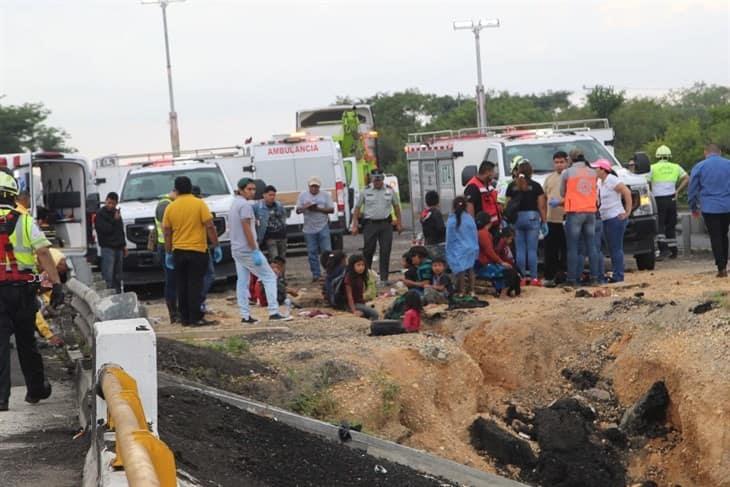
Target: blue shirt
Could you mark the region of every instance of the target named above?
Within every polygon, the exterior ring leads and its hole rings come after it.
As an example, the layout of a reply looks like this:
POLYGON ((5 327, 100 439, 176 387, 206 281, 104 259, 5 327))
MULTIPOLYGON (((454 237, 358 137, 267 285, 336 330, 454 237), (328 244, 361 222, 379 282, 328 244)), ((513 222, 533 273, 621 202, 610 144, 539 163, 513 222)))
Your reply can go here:
POLYGON ((730 161, 716 154, 712 154, 706 159, 697 164, 691 171, 689 190, 689 205, 691 210, 695 211, 699 209, 704 213, 715 214, 730 213, 730 161))

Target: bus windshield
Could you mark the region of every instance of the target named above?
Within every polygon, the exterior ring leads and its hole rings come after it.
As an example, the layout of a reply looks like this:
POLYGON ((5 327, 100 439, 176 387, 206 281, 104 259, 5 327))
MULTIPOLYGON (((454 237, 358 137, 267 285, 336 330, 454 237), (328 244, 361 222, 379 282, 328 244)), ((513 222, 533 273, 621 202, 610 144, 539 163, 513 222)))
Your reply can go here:
POLYGON ((553 141, 541 143, 535 143, 516 145, 509 145, 504 148, 504 159, 509 166, 514 157, 519 156, 529 160, 535 173, 547 173, 553 171, 553 154, 558 151, 563 151, 567 153, 574 149, 580 149, 584 152, 586 161, 593 162, 599 159, 608 159, 613 165, 617 165, 616 160, 601 143, 593 139, 585 139, 581 140, 561 141, 553 141))
POLYGON ((146 172, 129 175, 125 182, 120 201, 142 201, 155 200, 168 193, 174 188, 174 179, 179 176, 186 176, 190 178, 193 186, 198 186, 201 190, 201 196, 222 195, 230 193, 223 175, 219 168, 202 168, 198 169, 182 169, 175 171, 153 172, 146 172))

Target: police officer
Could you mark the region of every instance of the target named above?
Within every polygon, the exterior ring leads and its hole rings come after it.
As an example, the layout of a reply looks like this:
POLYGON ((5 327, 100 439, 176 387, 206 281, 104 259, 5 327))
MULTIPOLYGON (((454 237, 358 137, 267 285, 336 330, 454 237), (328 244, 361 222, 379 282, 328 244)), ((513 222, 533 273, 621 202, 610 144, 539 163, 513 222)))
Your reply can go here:
POLYGON ((376 169, 370 173, 371 185, 362 191, 355 206, 351 230, 353 235, 358 235, 360 218, 362 219, 364 248, 363 252, 368 268, 372 267, 372 262, 377 243, 380 250, 379 258, 380 276, 381 283, 387 282, 389 274, 389 265, 393 236, 393 226, 400 233, 402 229, 400 207, 397 194, 393 189, 385 186, 384 181, 385 176, 382 170, 376 169), (391 213, 395 214, 395 220, 393 224, 391 213))
POLYGON ((18 356, 27 387, 26 402, 35 403, 50 396, 52 387, 45 377, 42 358, 37 347, 34 333, 37 307, 36 292, 39 279, 35 263, 37 259, 53 286, 50 303, 54 307, 63 303, 63 294, 58 272, 49 251, 50 243, 30 215, 15 211, 15 200, 18 195, 18 184, 14 177, 6 172, 0 172, 0 411, 7 411, 11 387, 10 374, 10 336, 14 333, 18 356))
POLYGON ((157 253, 164 272, 165 279, 164 286, 164 292, 170 323, 176 323, 180 322, 180 316, 178 311, 176 291, 175 274, 175 270, 168 268, 165 264, 165 247, 164 232, 162 226, 162 222, 165 210, 170 203, 175 199, 176 193, 174 190, 160 198, 155 211, 155 222, 157 237, 157 253))
POLYGON ((660 260, 667 257, 676 258, 678 253, 676 236, 677 214, 677 197, 682 190, 686 188, 689 183, 689 176, 680 165, 670 161, 672 157, 670 148, 662 144, 656 151, 655 156, 657 160, 651 167, 648 177, 658 208, 658 244, 660 252, 660 260))

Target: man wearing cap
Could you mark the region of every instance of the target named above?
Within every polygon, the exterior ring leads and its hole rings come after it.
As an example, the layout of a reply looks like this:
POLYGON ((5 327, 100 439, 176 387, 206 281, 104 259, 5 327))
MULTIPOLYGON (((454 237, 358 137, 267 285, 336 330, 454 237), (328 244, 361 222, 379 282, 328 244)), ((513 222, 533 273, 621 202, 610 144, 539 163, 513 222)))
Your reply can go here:
POLYGON ((371 184, 362 191, 355 206, 351 231, 353 235, 357 235, 359 228, 359 223, 362 216, 364 246, 363 252, 368 268, 371 267, 377 244, 380 250, 379 258, 380 282, 387 282, 389 274, 389 265, 393 236, 393 226, 391 213, 395 213, 395 229, 400 233, 401 229, 401 215, 399 202, 396 192, 391 188, 385 186, 384 181, 385 176, 382 170, 375 169, 370 174, 371 184))
POLYGON ((334 206, 331 195, 327 192, 320 192, 321 182, 320 178, 313 176, 308 179, 308 190, 301 193, 298 198, 296 206, 296 214, 303 214, 303 231, 307 246, 309 264, 314 282, 321 278, 320 255, 324 252, 332 252, 329 224, 329 214, 334 213, 334 206))
POLYGON ((589 256, 591 281, 595 283, 601 280, 599 264, 599 257, 595 243, 595 232, 597 205, 597 176, 596 171, 587 165, 583 151, 579 149, 575 149, 570 152, 569 157, 573 164, 561 174, 561 188, 560 192, 565 210, 566 220, 567 272, 566 285, 576 285, 582 273, 583 261, 578 256, 578 243, 583 241, 583 248, 589 256))

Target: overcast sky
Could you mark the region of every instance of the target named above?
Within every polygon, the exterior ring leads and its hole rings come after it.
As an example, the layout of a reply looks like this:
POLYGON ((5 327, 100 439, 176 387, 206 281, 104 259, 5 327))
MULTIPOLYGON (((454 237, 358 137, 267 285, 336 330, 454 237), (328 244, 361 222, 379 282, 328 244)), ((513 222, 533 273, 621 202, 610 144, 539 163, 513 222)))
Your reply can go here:
MULTIPOLYGON (((521 93, 563 89, 576 91, 598 83, 651 95, 700 82, 730 85, 730 0, 594 0, 390 1, 306 0, 293 1, 189 0, 168 6, 175 95, 183 149, 239 144, 247 136, 261 138, 293 130, 296 109, 330 104, 339 95, 363 96, 412 88, 441 94, 474 93, 475 59, 472 33, 452 30, 451 19, 500 18, 501 27, 481 32, 485 87, 521 93)), ((42 102, 53 111, 50 123, 65 128, 72 136, 71 145, 87 156, 169 149, 168 102, 160 8, 133 0, 0 0, 0 94, 6 95, 2 103, 42 102)))

